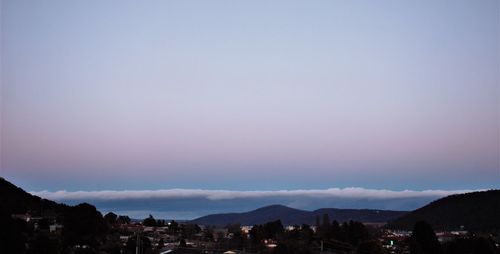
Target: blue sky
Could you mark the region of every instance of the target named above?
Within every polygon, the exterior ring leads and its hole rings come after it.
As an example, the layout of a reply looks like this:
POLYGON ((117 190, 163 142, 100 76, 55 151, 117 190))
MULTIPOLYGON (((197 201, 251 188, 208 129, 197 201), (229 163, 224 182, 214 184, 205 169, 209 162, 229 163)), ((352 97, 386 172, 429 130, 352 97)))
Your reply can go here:
POLYGON ((354 187, 399 190, 447 189, 451 190, 493 188, 500 185, 499 149, 500 24, 499 1, 477 1, 150 1, 146 3, 130 1, 1 1, 1 174, 28 190, 126 190, 185 188, 247 190, 314 189, 354 187))

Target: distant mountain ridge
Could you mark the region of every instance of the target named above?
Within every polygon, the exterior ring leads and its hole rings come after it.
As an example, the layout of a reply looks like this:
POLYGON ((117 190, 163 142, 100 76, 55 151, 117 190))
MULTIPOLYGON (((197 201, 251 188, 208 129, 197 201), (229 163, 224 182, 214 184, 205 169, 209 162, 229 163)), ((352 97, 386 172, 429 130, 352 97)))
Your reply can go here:
POLYGON ((328 214, 330 220, 335 220, 342 222, 351 220, 369 223, 384 223, 390 221, 407 213, 406 211, 393 211, 383 210, 361 209, 347 209, 325 208, 312 211, 308 211, 296 209, 281 205, 271 205, 247 212, 239 213, 228 213, 207 215, 190 221, 191 223, 195 223, 203 225, 214 225, 225 226, 223 225, 238 223, 242 225, 249 225, 262 224, 280 219, 284 225, 307 224, 314 225, 318 215, 321 219, 324 214, 328 214))
POLYGON ((500 190, 491 190, 487 191, 475 192, 453 195, 442 198, 432 202, 424 207, 417 209, 395 220, 388 224, 388 228, 407 229, 411 229, 417 221, 425 221, 430 224, 436 229, 441 230, 456 230, 462 228, 466 230, 477 231, 500 231, 500 190))

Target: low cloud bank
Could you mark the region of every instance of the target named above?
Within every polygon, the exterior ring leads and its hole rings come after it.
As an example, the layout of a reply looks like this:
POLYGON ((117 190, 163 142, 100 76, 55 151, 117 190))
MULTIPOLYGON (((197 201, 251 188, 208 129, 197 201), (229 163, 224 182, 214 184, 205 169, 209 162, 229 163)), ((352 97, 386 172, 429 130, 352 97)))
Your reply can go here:
POLYGON ((283 197, 328 198, 365 199, 388 199, 407 198, 434 197, 438 198, 450 195, 478 191, 483 190, 428 190, 418 191, 410 190, 396 191, 381 189, 369 189, 352 187, 350 188, 331 188, 327 189, 295 190, 257 191, 208 190, 198 189, 174 189, 152 190, 133 190, 113 191, 109 190, 97 191, 57 191, 53 192, 47 191, 30 192, 30 193, 47 199, 60 201, 69 200, 116 200, 139 199, 179 199, 200 198, 214 201, 219 200, 242 199, 283 197))

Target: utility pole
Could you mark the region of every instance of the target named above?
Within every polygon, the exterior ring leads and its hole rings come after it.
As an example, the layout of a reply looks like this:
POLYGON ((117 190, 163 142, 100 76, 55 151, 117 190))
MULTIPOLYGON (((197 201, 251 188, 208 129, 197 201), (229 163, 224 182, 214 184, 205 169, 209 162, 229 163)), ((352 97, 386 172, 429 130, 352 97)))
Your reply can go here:
POLYGON ((321 240, 321 253, 323 253, 323 240, 321 240))
POLYGON ((136 254, 139 254, 139 245, 140 243, 139 232, 137 232, 136 247, 136 254))

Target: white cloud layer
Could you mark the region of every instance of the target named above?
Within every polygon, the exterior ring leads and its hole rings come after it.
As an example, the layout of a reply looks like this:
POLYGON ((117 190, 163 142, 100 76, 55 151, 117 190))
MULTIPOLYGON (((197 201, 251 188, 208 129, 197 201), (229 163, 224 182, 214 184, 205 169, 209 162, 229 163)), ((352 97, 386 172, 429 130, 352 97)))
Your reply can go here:
POLYGON ((430 197, 438 197, 483 190, 425 190, 421 191, 407 190, 399 191, 358 188, 356 187, 340 188, 301 190, 254 191, 213 190, 193 189, 173 189, 151 190, 133 190, 113 191, 109 190, 97 191, 67 191, 63 190, 54 192, 46 191, 30 192, 31 194, 52 200, 115 200, 138 199, 176 199, 199 198, 211 200, 245 199, 258 198, 272 198, 287 197, 292 198, 296 197, 321 198, 331 198, 364 199, 386 199, 407 198, 430 197))

